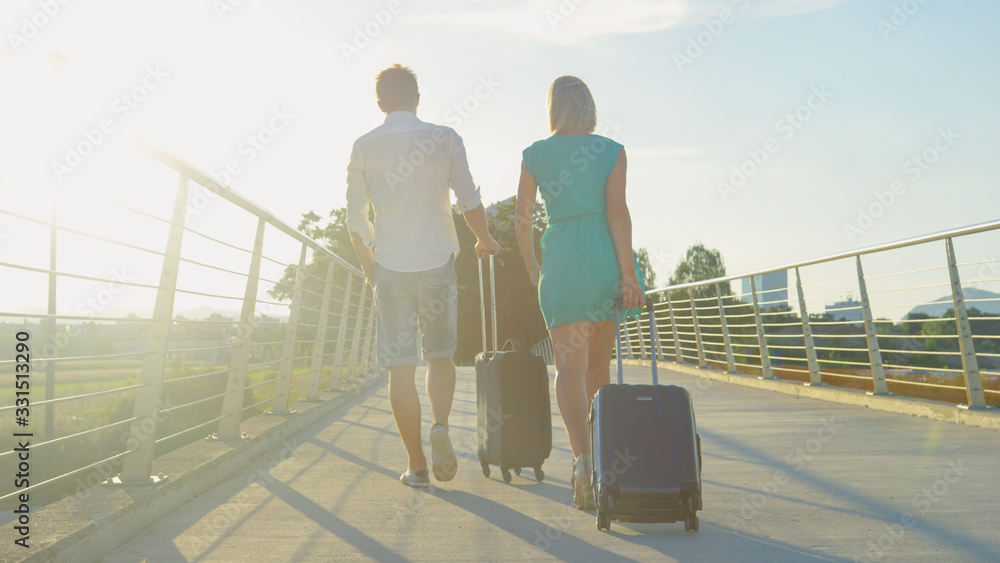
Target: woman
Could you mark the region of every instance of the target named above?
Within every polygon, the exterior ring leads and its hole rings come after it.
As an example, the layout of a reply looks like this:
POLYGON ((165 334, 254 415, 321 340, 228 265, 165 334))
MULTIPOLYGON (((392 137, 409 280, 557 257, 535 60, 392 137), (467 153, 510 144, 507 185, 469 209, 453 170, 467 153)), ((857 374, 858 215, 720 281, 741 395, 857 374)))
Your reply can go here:
POLYGON ((644 297, 632 251, 631 221, 626 202, 626 154, 621 144, 593 133, 596 125, 596 107, 590 90, 580 78, 564 76, 554 80, 548 95, 550 136, 524 149, 516 205, 516 227, 519 246, 532 283, 538 288, 540 306, 552 341, 556 365, 555 394, 574 455, 574 504, 581 509, 593 508, 589 431, 587 421, 590 400, 601 386, 610 383, 610 364, 615 333, 614 302, 620 296, 625 307, 639 307, 644 297), (539 187, 548 217, 548 226, 541 240, 542 262, 540 267, 535 256, 531 216, 539 187))

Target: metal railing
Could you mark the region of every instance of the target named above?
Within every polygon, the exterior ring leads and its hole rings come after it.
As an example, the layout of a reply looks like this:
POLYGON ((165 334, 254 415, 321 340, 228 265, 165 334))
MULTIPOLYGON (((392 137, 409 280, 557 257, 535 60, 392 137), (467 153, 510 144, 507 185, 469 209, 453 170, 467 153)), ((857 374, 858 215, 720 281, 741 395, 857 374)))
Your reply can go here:
POLYGON ((659 359, 773 378, 797 380, 809 385, 837 385, 864 389, 873 394, 898 394, 955 402, 974 409, 1000 404, 1000 353, 1000 316, 981 312, 970 315, 970 308, 1000 301, 1000 297, 966 298, 968 282, 961 275, 977 267, 974 284, 1000 283, 1000 261, 996 257, 960 263, 955 254, 955 242, 975 235, 1000 234, 1000 221, 996 221, 833 255, 746 274, 659 288, 646 293, 654 300, 659 342, 650 342, 647 316, 622 323, 623 357, 646 360, 654 352, 659 359), (907 249, 937 255, 938 264, 925 268, 866 275, 863 265, 883 266, 883 258, 893 251, 907 249), (915 301, 905 295, 937 289, 950 295, 945 316, 906 315, 896 321, 873 313, 941 304, 941 301, 915 301), (840 297, 844 294, 812 295, 816 287, 848 285, 859 297, 818 312, 811 310, 807 302, 840 297), (782 271, 794 278, 794 288, 757 288, 756 277, 782 271), (833 269, 852 269, 856 275, 837 280, 825 279, 809 284, 802 282, 811 269, 833 269), (727 289, 731 282, 748 280, 749 291, 737 292, 727 289), (790 304, 779 296, 791 292, 790 304), (868 287, 877 281, 878 289, 868 287))
POLYGON ((537 356, 541 357, 545 361, 546 365, 555 365, 554 355, 551 341, 549 338, 545 338, 531 347, 529 351, 537 356))
MULTIPOLYGON (((37 454, 30 487, 11 492, 10 483, 0 490, 0 505, 27 491, 48 502, 114 478, 121 484, 145 484, 159 480, 152 472, 153 458, 191 441, 211 435, 224 440, 241 439, 241 421, 270 407, 271 413, 291 413, 292 400, 319 400, 321 389, 337 390, 374 366, 374 297, 360 271, 321 245, 194 166, 155 147, 143 145, 148 154, 179 174, 170 219, 119 204, 117 210, 145 222, 148 228, 167 228, 166 244, 161 248, 145 248, 128 229, 111 237, 69 227, 57 220, 56 204, 48 221, 1 209, 0 219, 44 227, 49 233, 49 267, 0 261, 1 276, 31 275, 48 285, 47 313, 0 311, 0 341, 5 343, 0 369, 11 370, 21 361, 12 355, 15 340, 30 339, 33 388, 44 387, 44 400, 31 400, 32 451, 37 454), (62 270, 57 262, 59 243, 68 236, 94 240, 122 251, 150 255, 161 261, 158 283, 141 283, 62 270), (79 280, 154 293, 151 317, 100 314, 109 308, 90 309, 86 314, 67 314, 57 308, 58 289, 62 280, 79 280), (193 210, 192 182, 213 193, 256 228, 239 235, 253 240, 252 247, 233 243, 237 229, 229 224, 212 235, 197 231, 187 221, 193 210), (182 296, 240 305, 238 319, 217 315, 195 321, 176 316, 175 298, 182 296), (180 274, 208 271, 229 277, 222 292, 180 282, 180 274), (215 254, 230 253, 243 268, 191 256, 210 247, 215 254), (265 239, 299 251, 294 255, 265 256, 265 239), (262 263, 277 271, 276 280, 262 277, 262 263), (265 292, 282 288, 289 299, 276 300, 265 292), (93 372, 119 374, 115 377, 101 377, 93 372)), ((0 407, 4 422, 14 419, 14 393, 0 407)), ((14 464, 16 451, 0 452, 0 465, 14 464)))

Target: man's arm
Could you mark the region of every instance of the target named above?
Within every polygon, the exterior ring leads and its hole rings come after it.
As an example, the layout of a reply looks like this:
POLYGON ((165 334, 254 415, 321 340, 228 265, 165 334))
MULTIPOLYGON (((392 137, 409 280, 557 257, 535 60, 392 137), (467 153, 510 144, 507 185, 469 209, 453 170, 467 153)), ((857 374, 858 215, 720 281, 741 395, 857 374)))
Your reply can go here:
POLYGON ((346 224, 350 233, 353 245, 366 278, 370 278, 373 270, 373 250, 375 243, 372 225, 368 218, 370 203, 368 188, 363 167, 360 162, 357 147, 353 151, 348 165, 347 188, 346 196, 347 202, 347 209, 346 224))
POLYGON ((367 246, 359 235, 353 231, 350 233, 352 243, 360 263, 363 272, 366 278, 370 279, 372 275, 374 265, 373 250, 367 246))
POLYGON ((450 174, 450 184, 457 198, 456 209, 463 216, 467 224, 478 240, 475 249, 478 257, 482 258, 492 254, 498 254, 500 250, 500 244, 491 237, 484 208, 481 201, 480 192, 473 180, 469 170, 465 147, 461 138, 455 133, 454 138, 455 145, 452 155, 450 174))

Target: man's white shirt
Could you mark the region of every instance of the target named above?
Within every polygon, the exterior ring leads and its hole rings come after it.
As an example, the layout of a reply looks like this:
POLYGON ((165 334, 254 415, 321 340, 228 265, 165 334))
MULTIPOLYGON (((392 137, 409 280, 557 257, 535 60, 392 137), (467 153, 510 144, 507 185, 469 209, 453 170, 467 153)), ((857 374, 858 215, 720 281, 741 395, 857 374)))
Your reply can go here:
POLYGON ((358 139, 354 144, 348 167, 347 188, 347 224, 349 229, 360 236, 365 245, 374 249, 374 260, 385 268, 401 272, 412 272, 433 269, 446 264, 459 249, 452 213, 450 190, 454 192, 457 202, 454 209, 460 214, 481 205, 481 197, 470 173, 463 140, 452 128, 423 122, 409 111, 396 111, 388 114, 383 124, 358 139), (369 221, 369 203, 375 209, 375 225, 369 221))

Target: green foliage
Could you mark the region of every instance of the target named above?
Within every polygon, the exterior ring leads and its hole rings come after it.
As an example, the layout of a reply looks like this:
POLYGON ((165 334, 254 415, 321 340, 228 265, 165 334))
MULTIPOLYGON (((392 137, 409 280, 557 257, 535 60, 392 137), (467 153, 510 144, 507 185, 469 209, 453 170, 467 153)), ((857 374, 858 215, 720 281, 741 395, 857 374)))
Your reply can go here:
POLYGON ((656 288, 656 274, 652 267, 648 251, 644 248, 640 248, 634 252, 635 259, 644 280, 646 289, 649 290, 656 288))
MULTIPOLYGON (((538 303, 537 290, 531 283, 518 246, 515 227, 516 198, 493 207, 489 220, 491 233, 501 246, 501 251, 495 260, 498 343, 501 347, 509 339, 515 339, 527 348, 545 337, 547 333, 538 303)), ((472 364, 476 354, 482 350, 482 327, 480 307, 478 262, 474 252, 475 238, 459 215, 455 219, 461 250, 456 263, 459 298, 458 331, 459 343, 455 358, 457 363, 467 365, 472 364)), ((539 242, 546 226, 546 216, 542 205, 536 202, 532 220, 536 257, 541 257, 539 242)), ((485 259, 482 279, 488 279, 485 259)), ((487 286, 485 295, 488 308, 489 295, 487 286)), ((491 329, 487 325, 487 336, 491 329)))
MULTIPOLYGON (((678 264, 673 275, 669 278, 669 285, 678 285, 707 280, 725 276, 726 272, 725 262, 720 252, 716 249, 709 249, 699 242, 688 248, 684 258, 678 264)), ((711 297, 717 295, 714 286, 705 286, 694 289, 694 298, 711 297)), ((731 288, 729 282, 719 283, 723 296, 732 295, 731 288)))
MULTIPOLYGON (((298 229, 321 244, 327 249, 360 270, 360 265, 355 254, 346 222, 346 208, 339 208, 331 211, 329 215, 330 220, 325 224, 321 224, 322 217, 311 211, 302 215, 298 229)), ((306 271, 312 276, 307 276, 305 288, 311 291, 322 293, 328 262, 325 256, 317 255, 306 267, 306 271)), ((279 282, 267 294, 277 301, 286 301, 291 299, 295 278, 295 267, 289 264, 279 282)), ((337 272, 335 267, 335 283, 342 287, 348 278, 345 268, 337 272)))

